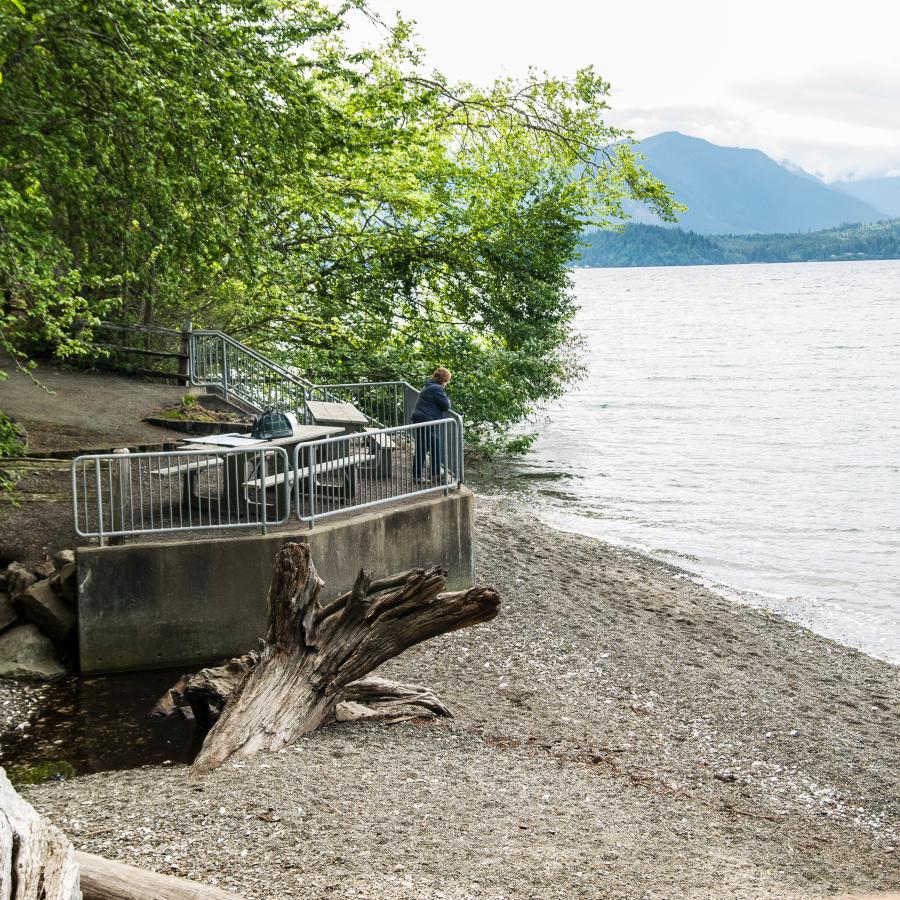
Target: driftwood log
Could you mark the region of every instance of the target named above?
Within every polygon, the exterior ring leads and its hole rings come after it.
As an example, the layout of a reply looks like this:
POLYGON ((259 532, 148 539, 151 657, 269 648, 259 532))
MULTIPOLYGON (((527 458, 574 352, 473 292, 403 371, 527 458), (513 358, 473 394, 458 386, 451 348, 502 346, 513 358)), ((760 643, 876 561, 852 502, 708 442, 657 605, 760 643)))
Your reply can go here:
POLYGON ((43 819, 14 789, 4 770, 0 767, 0 900, 242 900, 238 896, 196 882, 157 873, 75 850, 63 832, 43 819))
POLYGON ((117 861, 107 859, 77 850, 74 855, 80 869, 81 887, 84 900, 243 900, 238 896, 213 887, 177 877, 164 875, 117 861))
POLYGON ((499 609, 498 593, 488 588, 442 593, 447 571, 440 567, 413 570, 378 579, 361 570, 352 589, 323 606, 318 599, 324 583, 316 572, 307 543, 290 543, 275 556, 269 598, 268 634, 257 659, 247 664, 252 654, 241 658, 247 674, 233 671, 234 678, 222 677, 222 670, 208 670, 196 695, 189 681, 186 694, 196 712, 205 703, 211 718, 215 718, 216 697, 231 692, 192 767, 195 774, 211 770, 233 756, 248 756, 262 749, 279 750, 332 718, 356 719, 416 703, 444 715, 450 712, 429 690, 415 685, 403 685, 368 675, 381 664, 410 647, 429 638, 493 618, 499 609))

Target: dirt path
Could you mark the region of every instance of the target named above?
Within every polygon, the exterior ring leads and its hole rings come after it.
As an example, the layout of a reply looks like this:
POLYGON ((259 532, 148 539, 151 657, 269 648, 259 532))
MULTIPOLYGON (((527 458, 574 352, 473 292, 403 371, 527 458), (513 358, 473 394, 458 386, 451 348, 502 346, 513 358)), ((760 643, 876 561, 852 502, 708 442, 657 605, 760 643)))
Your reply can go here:
POLYGON ((0 356, 0 368, 10 376, 0 383, 0 408, 22 425, 28 433, 28 448, 30 452, 74 449, 107 448, 183 440, 183 434, 143 423, 142 418, 164 407, 176 403, 186 392, 186 388, 106 373, 94 373, 63 367, 42 365, 33 373, 53 394, 35 385, 27 375, 15 369, 6 357, 0 356))
POLYGON ((900 695, 897 668, 823 639, 789 622, 717 597, 668 566, 580 536, 551 531, 502 501, 478 498, 479 581, 498 587, 505 603, 496 621, 428 642, 393 662, 386 674, 430 684, 453 706, 457 718, 431 725, 329 727, 282 753, 257 756, 196 781, 179 765, 99 775, 27 789, 27 797, 87 850, 216 883, 251 898, 363 897, 370 898, 723 898, 812 898, 895 889, 900 885, 900 769, 900 695))

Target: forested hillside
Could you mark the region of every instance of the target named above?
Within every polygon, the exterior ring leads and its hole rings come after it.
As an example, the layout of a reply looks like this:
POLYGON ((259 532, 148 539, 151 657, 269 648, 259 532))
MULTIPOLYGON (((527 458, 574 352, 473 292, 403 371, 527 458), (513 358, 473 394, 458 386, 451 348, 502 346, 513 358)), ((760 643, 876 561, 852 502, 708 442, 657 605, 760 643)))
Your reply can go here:
POLYGON ((638 201, 671 219, 671 195, 636 161, 627 133, 604 124, 610 86, 588 68, 566 81, 538 73, 524 81, 501 80, 483 87, 450 84, 423 59, 405 23, 379 24, 380 46, 351 50, 342 38, 353 16, 377 17, 359 0, 334 5, 314 0, 225 0, 213 3, 130 0, 0 0, 0 346, 23 366, 35 353, 66 357, 87 353, 92 324, 101 318, 175 327, 184 320, 230 332, 321 382, 397 378, 418 382, 440 362, 454 369, 453 393, 473 438, 499 440, 539 402, 558 395, 579 371, 569 333, 574 311, 567 268, 584 226, 620 218, 624 200, 638 201))
POLYGON ((776 262, 824 261, 857 259, 900 259, 900 219, 878 223, 791 234, 726 235, 704 236, 674 228, 637 224, 626 225, 622 230, 591 232, 583 235, 583 245, 575 262, 575 266, 617 267, 776 262))

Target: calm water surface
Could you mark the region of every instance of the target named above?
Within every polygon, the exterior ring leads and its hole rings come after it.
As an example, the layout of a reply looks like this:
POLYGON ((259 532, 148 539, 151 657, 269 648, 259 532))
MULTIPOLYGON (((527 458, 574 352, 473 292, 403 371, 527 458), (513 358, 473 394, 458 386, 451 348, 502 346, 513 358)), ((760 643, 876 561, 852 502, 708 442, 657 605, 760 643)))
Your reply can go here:
POLYGON ((818 631, 896 663, 900 657, 900 262, 874 262, 636 269, 582 269, 574 273, 581 310, 576 325, 586 338, 587 377, 538 423, 542 433, 532 453, 501 480, 500 488, 538 502, 541 516, 551 524, 642 549, 694 571, 728 593, 790 615, 818 631))

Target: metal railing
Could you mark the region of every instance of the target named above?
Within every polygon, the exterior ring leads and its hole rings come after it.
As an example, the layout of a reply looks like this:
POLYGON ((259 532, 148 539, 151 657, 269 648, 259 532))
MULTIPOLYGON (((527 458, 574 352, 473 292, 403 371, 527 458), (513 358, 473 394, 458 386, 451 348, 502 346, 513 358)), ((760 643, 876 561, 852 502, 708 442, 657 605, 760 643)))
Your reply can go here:
POLYGON ((192 384, 216 389, 221 392, 225 400, 237 399, 260 412, 270 408, 280 412, 291 412, 303 419, 307 394, 314 387, 309 382, 220 331, 192 331, 190 343, 190 375, 192 384))
POLYGON ((80 456, 71 463, 74 527, 79 537, 100 539, 100 543, 129 536, 176 532, 204 532, 221 529, 252 528, 266 532, 268 528, 286 524, 292 516, 312 527, 317 519, 404 498, 440 491, 445 493, 461 484, 461 445, 457 420, 451 419, 364 431, 296 444, 291 455, 282 447, 250 446, 242 448, 131 453, 127 451, 80 456))
POLYGON ((259 412, 269 408, 295 414, 301 422, 310 422, 307 400, 348 401, 364 413, 369 424, 365 431, 297 445, 291 458, 282 447, 215 448, 158 453, 91 454, 72 462, 73 511, 76 534, 105 541, 131 535, 250 527, 263 529, 288 522, 292 502, 298 519, 312 524, 317 518, 418 494, 453 488, 464 482, 464 422, 453 410, 435 422, 412 424, 410 420, 420 392, 405 381, 373 382, 316 385, 220 331, 193 330, 188 322, 181 331, 104 323, 111 330, 181 341, 179 352, 153 349, 152 353, 178 360, 180 373, 194 385, 214 390, 225 399, 259 412))
MULTIPOLYGON (((411 423, 411 416, 420 392, 405 381, 388 382, 371 382, 325 385, 313 385, 309 391, 307 399, 351 402, 366 415, 373 428, 391 428, 411 423)), ((452 454, 454 471, 461 484, 464 480, 464 425, 462 416, 451 410, 446 413, 446 420, 454 420, 456 428, 447 435, 453 442, 452 454)))
POLYGON ((291 513, 291 497, 289 483, 282 477, 282 489, 267 490, 262 498, 251 489, 254 481, 288 472, 290 459, 282 447, 249 447, 235 450, 221 449, 131 453, 92 454, 78 457, 71 464, 74 528, 78 536, 99 538, 101 545, 108 539, 132 535, 217 529, 260 528, 264 533, 268 527, 286 523, 291 513))
POLYGON ((294 450, 293 469, 294 504, 297 517, 312 527, 316 519, 404 498, 440 491, 446 493, 460 484, 460 460, 457 422, 450 418, 430 422, 359 432, 296 445, 294 450))

